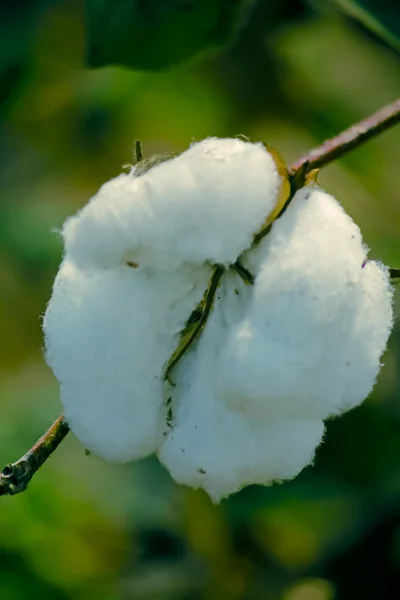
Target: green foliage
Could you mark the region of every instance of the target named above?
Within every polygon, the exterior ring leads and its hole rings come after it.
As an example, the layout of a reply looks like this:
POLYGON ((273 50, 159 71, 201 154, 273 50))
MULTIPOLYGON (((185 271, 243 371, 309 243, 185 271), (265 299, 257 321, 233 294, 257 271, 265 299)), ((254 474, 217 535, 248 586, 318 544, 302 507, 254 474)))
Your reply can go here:
POLYGON ((29 68, 29 52, 36 26, 42 14, 53 5, 57 5, 57 0, 21 0, 17 2, 13 0, 6 0, 2 3, 0 23, 0 106, 10 98, 15 89, 24 83, 24 78, 29 68))
POLYGON ((92 67, 99 67, 109 64, 118 64, 141 70, 155 70, 164 68, 191 57, 205 50, 221 46, 231 38, 242 24, 252 0, 150 0, 146 2, 139 0, 86 0, 87 63, 92 67))
POLYGON ((353 19, 360 22, 363 26, 367 28, 393 48, 400 52, 400 3, 396 0, 330 0, 353 19))

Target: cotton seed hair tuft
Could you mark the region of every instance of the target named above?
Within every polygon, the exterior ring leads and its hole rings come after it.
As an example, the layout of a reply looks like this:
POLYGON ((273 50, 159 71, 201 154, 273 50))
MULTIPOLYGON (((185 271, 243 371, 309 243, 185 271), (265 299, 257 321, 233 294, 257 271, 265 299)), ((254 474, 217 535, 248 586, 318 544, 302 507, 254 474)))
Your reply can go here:
POLYGON ((369 259, 359 229, 336 200, 314 183, 298 191, 288 207, 257 246, 253 237, 276 218, 290 192, 284 164, 266 146, 235 139, 209 138, 191 146, 185 153, 145 170, 136 168, 106 183, 82 210, 67 220, 63 228, 64 256, 44 319, 47 361, 60 383, 61 397, 67 422, 85 447, 109 461, 127 463, 155 452, 177 482, 206 490, 215 502, 249 484, 269 484, 296 476, 311 461, 323 437, 325 419, 356 406, 368 396, 375 382, 392 325, 392 292, 386 267, 369 259), (206 320, 187 349, 185 345, 205 306, 204 296, 217 267, 222 274, 206 320), (247 285, 231 267, 239 259, 254 277, 254 285, 247 285))

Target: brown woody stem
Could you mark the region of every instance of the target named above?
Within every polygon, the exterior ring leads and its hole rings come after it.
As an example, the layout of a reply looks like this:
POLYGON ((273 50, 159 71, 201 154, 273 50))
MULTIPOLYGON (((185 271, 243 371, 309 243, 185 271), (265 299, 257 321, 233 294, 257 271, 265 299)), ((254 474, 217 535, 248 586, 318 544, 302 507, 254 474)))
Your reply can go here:
POLYGON ((296 161, 289 168, 289 174, 297 189, 303 185, 306 178, 307 174, 316 169, 318 169, 340 158, 350 151, 356 148, 368 140, 378 135, 396 124, 400 122, 400 98, 340 133, 336 136, 326 141, 320 146, 311 150, 311 151, 296 161))
MULTIPOLYGON (((355 149, 366 141, 376 136, 400 122, 400 98, 399 98, 370 116, 330 139, 325 141, 322 145, 315 148, 293 163, 288 169, 291 190, 288 199, 277 217, 278 218, 284 213, 292 200, 297 190, 304 186, 307 181, 314 179, 318 169, 340 158, 350 151, 355 149)), ((254 237, 253 245, 257 244, 267 235, 271 228, 272 222, 254 237)))
POLYGON ((0 495, 14 495, 25 490, 30 480, 36 472, 56 449, 65 437, 69 431, 69 427, 62 414, 51 426, 47 431, 25 455, 16 462, 6 466, 0 474, 0 495))

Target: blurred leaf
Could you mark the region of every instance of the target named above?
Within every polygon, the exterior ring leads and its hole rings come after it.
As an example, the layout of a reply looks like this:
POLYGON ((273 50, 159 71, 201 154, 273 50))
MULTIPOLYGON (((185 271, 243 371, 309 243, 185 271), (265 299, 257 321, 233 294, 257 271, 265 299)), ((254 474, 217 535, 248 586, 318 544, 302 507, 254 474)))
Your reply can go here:
POLYGON ((334 5, 346 14, 376 35, 384 41, 391 47, 400 52, 400 2, 397 0, 330 0, 334 5))
POLYGON ((109 64, 119 64, 141 70, 158 70, 192 57, 202 51, 220 46, 232 38, 243 23, 254 0, 150 0, 146 2, 142 0, 86 0, 86 38, 87 63, 92 67, 99 67, 109 64))
POLYGON ((29 53, 33 34, 38 23, 45 10, 56 4, 59 0, 20 0, 16 2, 12 0, 7 0, 2 3, 0 25, 0 105, 11 100, 24 82, 28 73, 30 60, 29 53))
POLYGON ((61 224, 62 220, 60 206, 56 204, 39 200, 35 204, 27 202, 20 202, 13 205, 6 203, 0 204, 0 250, 8 253, 14 257, 29 271, 34 270, 35 276, 41 271, 49 267, 55 269, 62 253, 61 237, 54 232, 54 222, 61 224))

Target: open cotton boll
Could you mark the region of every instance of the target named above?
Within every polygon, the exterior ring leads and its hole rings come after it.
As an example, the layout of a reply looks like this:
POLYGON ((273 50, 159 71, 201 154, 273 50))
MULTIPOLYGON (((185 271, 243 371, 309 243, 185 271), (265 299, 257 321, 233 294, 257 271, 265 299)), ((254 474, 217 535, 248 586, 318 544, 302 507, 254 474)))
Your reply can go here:
POLYGON ((242 410, 247 414, 268 414, 271 419, 293 416, 322 419, 359 404, 371 391, 380 367, 380 358, 386 346, 392 323, 392 294, 387 271, 376 263, 366 262, 366 251, 358 228, 334 198, 316 186, 308 186, 297 192, 287 211, 275 224, 259 249, 248 254, 248 265, 257 275, 247 315, 234 328, 221 356, 218 383, 221 392, 229 406, 242 410))
POLYGON ((83 445, 94 453, 110 461, 124 462, 140 458, 156 451, 165 426, 163 386, 163 368, 177 344, 179 333, 191 312, 200 299, 209 276, 208 268, 177 272, 167 276, 125 266, 114 270, 81 270, 68 260, 64 260, 54 284, 53 293, 44 318, 44 328, 46 343, 46 359, 60 383, 62 400, 69 425, 83 445))
MULTIPOLYGON (((215 386, 218 357, 226 331, 226 310, 229 300, 227 295, 217 302, 203 335, 196 348, 191 351, 174 374, 175 387, 172 393, 172 426, 158 453, 160 459, 177 482, 196 488, 203 487, 215 502, 251 484, 270 484, 274 481, 293 478, 312 461, 315 449, 321 441, 324 427, 322 421, 304 418, 282 419, 273 419, 248 416, 227 407, 219 397, 215 386)), ((240 303, 230 307, 232 313, 241 310, 240 303)))
POLYGON ((254 235, 261 227, 280 199, 282 190, 287 182, 280 173, 273 155, 260 143, 250 143, 237 139, 209 138, 193 145, 183 154, 155 166, 139 177, 135 177, 135 172, 121 175, 105 184, 83 209, 67 221, 63 229, 66 254, 75 264, 110 268, 130 260, 145 266, 171 271, 183 263, 202 264, 207 261, 227 265, 234 262, 244 249, 250 245, 254 235))

